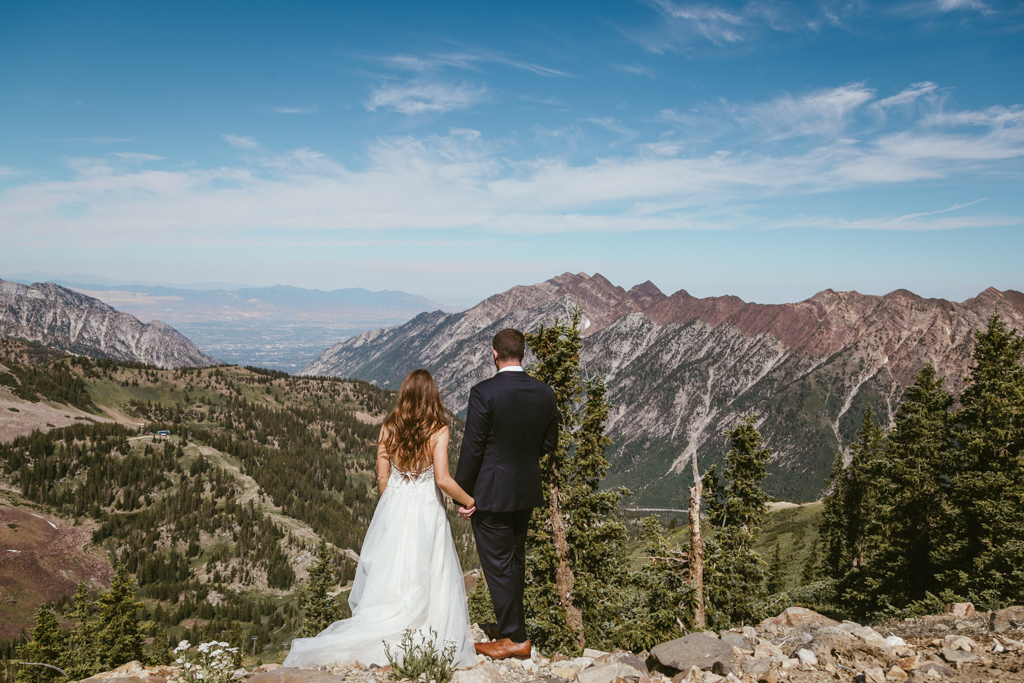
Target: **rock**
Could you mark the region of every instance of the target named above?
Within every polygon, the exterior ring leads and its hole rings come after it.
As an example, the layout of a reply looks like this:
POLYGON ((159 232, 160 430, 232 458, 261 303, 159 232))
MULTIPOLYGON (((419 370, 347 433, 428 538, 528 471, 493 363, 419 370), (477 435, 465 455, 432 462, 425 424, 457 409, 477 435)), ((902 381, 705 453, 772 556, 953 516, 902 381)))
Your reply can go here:
POLYGON ((1000 633, 1015 630, 1024 630, 1024 606, 1012 606, 999 610, 995 611, 990 614, 990 630, 1000 633))
POLYGON ((886 643, 885 639, 871 628, 866 626, 857 629, 851 633, 855 636, 867 644, 888 652, 889 647, 886 643))
POLYGON ((754 657, 763 659, 784 658, 785 656, 781 649, 769 641, 764 641, 755 646, 754 657))
POLYGON ((893 635, 885 638, 884 639, 888 647, 893 648, 904 646, 907 644, 904 639, 898 636, 893 635))
POLYGON ((601 657, 595 660, 595 664, 613 662, 620 662, 644 673, 645 674, 649 673, 648 665, 636 655, 630 652, 619 650, 601 657))
POLYGON ((712 673, 723 677, 727 677, 730 675, 737 675, 742 673, 741 669, 735 663, 718 660, 712 666, 712 673))
POLYGON ((864 683, 885 683, 885 673, 879 666, 866 666, 861 673, 864 683))
POLYGON ((971 639, 965 636, 951 635, 947 635, 942 640, 942 647, 952 650, 961 650, 969 652, 976 652, 979 648, 978 643, 971 639))
POLYGON ((759 675, 768 671, 771 667, 771 659, 755 658, 744 661, 740 666, 742 673, 750 675, 756 679, 759 675))
POLYGON ((504 679, 498 668, 490 664, 482 664, 469 669, 459 670, 455 671, 452 678, 451 683, 504 683, 504 679))
POLYGON ((695 633, 657 645, 651 651, 651 655, 661 666, 670 670, 681 671, 689 670, 692 665, 702 669, 708 669, 717 661, 722 660, 731 662, 734 658, 732 646, 720 640, 711 638, 703 634, 695 633))
POLYGON ((700 668, 695 666, 689 668, 687 671, 678 673, 671 678, 672 683, 682 683, 691 682, 695 683, 703 680, 703 673, 700 668))
POLYGON ((598 663, 579 672, 577 679, 580 683, 610 683, 616 679, 624 679, 630 681, 638 681, 646 672, 618 661, 608 663, 598 663))
POLYGON ((975 614, 975 609, 973 604, 969 602, 962 602, 960 603, 950 603, 945 605, 944 612, 945 614, 960 618, 971 616, 975 614))
POLYGON ((521 665, 523 669, 531 673, 536 673, 538 670, 538 665, 531 660, 524 660, 521 665))
POLYGON ((909 675, 900 667, 894 664, 885 675, 886 681, 893 681, 899 683, 909 680, 909 675))
POLYGON ((720 683, 725 680, 725 677, 716 674, 712 672, 704 672, 700 679, 700 683, 720 683))
POLYGON ((245 668, 241 667, 232 672, 232 678, 236 680, 239 679, 244 678, 248 673, 245 668))
POLYGON ((836 626, 837 622, 809 609, 798 607, 789 607, 777 616, 765 620, 757 626, 763 630, 777 630, 793 628, 836 626))
MULTIPOLYGON (((279 668, 275 670, 257 673, 247 678, 245 683, 337 683, 340 677, 323 671, 294 668, 279 668)), ((488 681, 473 681, 473 683, 500 683, 500 680, 488 681)), ((480 667, 475 667, 474 670, 480 667)))
POLYGON ((977 655, 969 651, 956 649, 944 648, 941 651, 943 658, 948 662, 956 664, 966 663, 975 661, 977 659, 977 655))
POLYGON ((585 648, 582 656, 591 658, 595 660, 610 653, 594 649, 585 648))
POLYGON ((137 660, 125 664, 110 671, 98 674, 83 680, 96 682, 114 679, 119 679, 119 683, 131 683, 135 681, 149 683, 161 683, 175 676, 180 669, 176 666, 161 666, 145 667, 137 660))
POLYGON ((851 633, 857 629, 861 628, 861 625, 855 622, 845 620, 836 627, 839 629, 851 633))
POLYGON ((743 650, 752 650, 754 646, 754 640, 741 633, 725 630, 720 631, 720 640, 743 650))
POLYGON ((268 664, 263 664, 254 668, 252 673, 261 673, 276 670, 282 668, 282 665, 278 663, 266 663, 268 664))
POLYGON ((553 665, 551 670, 554 676, 564 679, 571 680, 575 678, 580 668, 570 663, 559 662, 553 665))
POLYGON ((905 671, 910 671, 915 670, 919 667, 920 660, 916 654, 898 659, 893 663, 905 671))
POLYGON ((923 663, 918 667, 917 672, 926 676, 952 678, 956 676, 956 671, 937 662, 929 661, 923 663))
POLYGON ((801 648, 796 651, 796 656, 805 667, 814 668, 818 667, 818 660, 815 654, 810 650, 805 648, 801 648))

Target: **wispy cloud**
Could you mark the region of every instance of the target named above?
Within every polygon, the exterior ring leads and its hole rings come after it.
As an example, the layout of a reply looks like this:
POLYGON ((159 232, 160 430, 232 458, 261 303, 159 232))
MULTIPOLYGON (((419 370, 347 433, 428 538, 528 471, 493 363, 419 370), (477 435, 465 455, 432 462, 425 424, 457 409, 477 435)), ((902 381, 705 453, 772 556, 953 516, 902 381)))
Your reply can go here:
POLYGON ((265 108, 268 111, 279 114, 294 115, 309 115, 317 112, 317 107, 315 106, 304 107, 284 106, 269 106, 265 108))
POLYGON ((651 79, 657 79, 657 73, 655 70, 645 66, 620 64, 613 64, 612 66, 616 69, 625 73, 644 76, 651 79))
POLYGON ((604 117, 596 118, 587 118, 587 121, 604 129, 622 136, 628 139, 633 138, 637 136, 637 132, 625 126, 613 117, 604 117))
POLYGON ((991 11, 990 7, 980 0, 936 0, 936 6, 939 11, 946 12, 961 10, 971 10, 986 13, 991 11))
MULTIPOLYGON (((772 154, 748 139, 711 151, 699 152, 670 136, 617 155, 572 164, 564 154, 580 131, 572 127, 548 132, 553 153, 516 160, 509 155, 510 143, 490 140, 473 129, 451 128, 446 136, 381 138, 367 149, 365 167, 351 168, 316 150, 302 149, 282 154, 261 153, 253 142, 244 164, 201 169, 148 170, 113 162, 122 157, 68 160, 74 177, 58 181, 27 181, 0 192, 0 235, 8 244, 85 243, 104 237, 128 241, 209 244, 289 244, 296 240, 338 239, 356 230, 366 236, 412 230, 495 232, 616 232, 794 225, 856 229, 918 230, 1020 224, 1024 217, 991 213, 967 203, 947 207, 926 205, 905 214, 867 219, 840 216, 783 218, 766 208, 787 197, 795 205, 802 197, 902 186, 939 179, 1000 177, 1007 172, 1019 173, 1024 155, 1024 106, 929 113, 852 139, 829 136, 871 93, 858 83, 779 103, 779 99, 745 108, 762 114, 755 123, 782 134, 807 130, 808 144, 772 147, 772 154)), ((616 120, 594 119, 594 125, 623 126, 616 120)))
POLYGON ((938 88, 935 84, 927 81, 913 84, 896 95, 881 99, 873 103, 872 107, 882 110, 900 106, 905 106, 913 103, 923 96, 936 92, 938 88))
POLYGON ((165 159, 165 157, 151 154, 132 152, 122 152, 118 153, 114 153, 113 156, 129 161, 137 162, 156 161, 165 159))
POLYGON ((401 54, 386 57, 382 60, 387 64, 401 69, 422 72, 438 71, 446 68, 467 69, 477 69, 483 63, 496 63, 531 72, 541 76, 564 77, 572 75, 566 72, 541 65, 512 58, 498 52, 482 50, 478 51, 435 53, 419 56, 401 54))
POLYGON ((0 177, 7 176, 5 177, 10 177, 22 175, 22 172, 18 171, 18 170, 11 167, 4 166, 0 166, 0 177))
POLYGON ((222 134, 222 138, 232 146, 239 149, 257 149, 259 146, 258 142, 250 136, 239 136, 231 134, 222 134))
POLYGON ((441 113, 457 109, 469 108, 485 100, 488 90, 483 86, 475 86, 465 82, 457 83, 446 83, 434 80, 419 79, 406 83, 387 83, 374 90, 365 105, 366 109, 373 111, 379 108, 389 108, 404 114, 411 115, 430 113, 441 113))
POLYGON ((744 124, 755 126, 765 132, 770 141, 802 136, 835 137, 841 133, 856 110, 874 98, 876 92, 860 82, 839 87, 820 90, 796 97, 787 94, 765 103, 734 108, 736 118, 744 124))

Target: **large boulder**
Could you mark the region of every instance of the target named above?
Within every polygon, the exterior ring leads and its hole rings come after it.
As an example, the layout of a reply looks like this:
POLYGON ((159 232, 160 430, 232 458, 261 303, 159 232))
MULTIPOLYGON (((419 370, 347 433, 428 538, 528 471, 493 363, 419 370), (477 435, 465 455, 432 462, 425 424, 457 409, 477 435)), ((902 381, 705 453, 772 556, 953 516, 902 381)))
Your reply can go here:
POLYGON ((992 612, 990 617, 991 625, 991 630, 997 632, 1003 632, 1015 630, 1024 630, 1024 606, 1013 606, 992 612))
POLYGON ((656 645, 651 651, 651 656, 662 668, 671 672, 688 671, 692 667, 696 667, 702 670, 710 669, 716 661, 723 661, 731 663, 735 658, 733 647, 727 643, 702 633, 693 633, 683 637, 656 645))
POLYGON ((798 628, 837 626, 838 622, 831 619, 809 609, 798 607, 790 607, 775 617, 768 618, 759 624, 758 628, 764 630, 778 630, 798 628))

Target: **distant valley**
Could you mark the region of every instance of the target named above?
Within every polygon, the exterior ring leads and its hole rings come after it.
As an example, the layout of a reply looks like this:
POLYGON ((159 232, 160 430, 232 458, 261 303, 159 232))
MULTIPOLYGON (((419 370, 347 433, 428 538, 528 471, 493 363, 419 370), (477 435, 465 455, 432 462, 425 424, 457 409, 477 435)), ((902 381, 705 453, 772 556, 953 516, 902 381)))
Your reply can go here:
POLYGON ((175 327, 205 352, 227 363, 258 366, 295 373, 333 343, 371 329, 404 323, 421 312, 454 309, 422 297, 398 291, 373 291, 357 288, 322 291, 288 286, 206 289, 202 290, 161 286, 86 283, 56 279, 57 284, 102 301, 143 321, 158 319, 175 327))

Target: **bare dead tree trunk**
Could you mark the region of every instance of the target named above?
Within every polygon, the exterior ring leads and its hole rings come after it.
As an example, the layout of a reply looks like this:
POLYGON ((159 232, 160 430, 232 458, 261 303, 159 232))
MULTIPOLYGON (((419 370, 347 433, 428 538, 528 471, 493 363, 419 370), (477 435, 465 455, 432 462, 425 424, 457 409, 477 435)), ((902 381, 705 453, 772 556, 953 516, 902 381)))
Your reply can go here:
MULTIPOLYGON (((558 561, 556 572, 555 588, 562 606, 565 610, 568 624, 575 633, 578 647, 582 650, 585 646, 585 637, 581 610, 573 604, 573 593, 575 582, 574 574, 568 562, 568 545, 566 535, 558 485, 552 485, 549 500, 549 516, 551 524, 552 538, 558 561)), ((553 479, 557 480, 557 473, 553 479)))
POLYGON ((689 504, 690 554, 689 561, 691 582, 695 588, 695 594, 696 606, 694 614, 694 622, 695 628, 702 630, 706 627, 706 617, 705 613, 703 575, 704 563, 704 551, 701 530, 701 521, 700 517, 702 490, 702 483, 698 469, 696 451, 691 458, 694 486, 689 489, 689 504))

